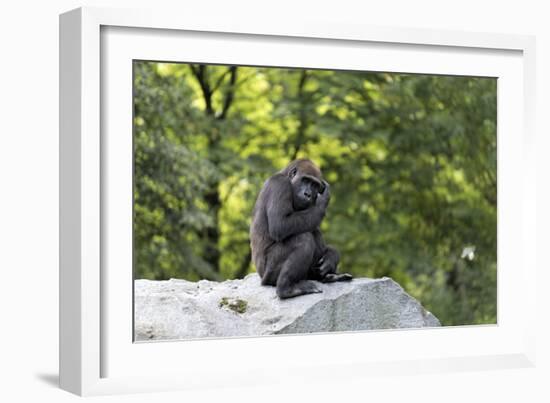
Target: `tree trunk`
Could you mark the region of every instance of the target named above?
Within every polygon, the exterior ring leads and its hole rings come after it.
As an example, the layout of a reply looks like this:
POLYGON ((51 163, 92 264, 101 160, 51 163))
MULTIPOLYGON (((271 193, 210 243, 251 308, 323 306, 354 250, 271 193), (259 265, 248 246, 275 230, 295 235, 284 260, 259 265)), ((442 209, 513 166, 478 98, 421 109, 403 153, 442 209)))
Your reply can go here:
POLYGON ((221 207, 221 204, 219 192, 219 181, 213 184, 212 190, 205 195, 205 200, 208 205, 213 218, 212 226, 208 227, 205 234, 206 245, 204 258, 212 267, 215 272, 220 273, 220 260, 221 254, 219 248, 219 240, 220 236, 219 227, 219 211, 221 207))
POLYGON ((299 104, 299 115, 297 132, 296 134, 293 153, 290 159, 291 162, 296 159, 301 148, 305 141, 305 134, 307 127, 308 123, 306 111, 307 105, 310 100, 308 99, 307 95, 304 90, 305 85, 308 77, 307 70, 302 70, 298 84, 297 96, 299 104))
MULTIPOLYGON (((237 67, 233 66, 229 67, 226 73, 223 74, 213 86, 210 82, 208 72, 208 67, 204 65, 191 65, 191 71, 199 83, 205 103, 205 114, 213 119, 211 123, 215 126, 210 131, 208 139, 208 147, 213 157, 211 162, 217 166, 221 161, 218 160, 219 150, 221 146, 219 132, 215 125, 215 120, 224 120, 233 101, 235 87, 237 76, 237 67), (214 92, 218 90, 225 78, 227 74, 230 74, 229 81, 229 86, 225 94, 223 104, 219 113, 216 113, 212 101, 214 92)), ((209 212, 213 218, 213 224, 207 228, 204 235, 206 245, 204 256, 204 260, 209 263, 214 271, 220 273, 220 260, 221 254, 219 248, 220 231, 219 230, 219 212, 222 205, 219 191, 220 181, 218 180, 211 184, 211 189, 205 194, 204 199, 208 206, 209 212)))

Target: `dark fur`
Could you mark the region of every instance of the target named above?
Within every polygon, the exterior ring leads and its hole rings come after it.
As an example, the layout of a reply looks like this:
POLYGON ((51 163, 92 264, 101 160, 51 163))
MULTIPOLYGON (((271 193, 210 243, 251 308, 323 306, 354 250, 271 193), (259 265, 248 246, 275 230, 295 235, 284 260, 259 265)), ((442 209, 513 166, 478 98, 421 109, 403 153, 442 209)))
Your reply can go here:
POLYGON ((262 280, 262 285, 276 286, 277 295, 281 298, 288 298, 321 291, 313 280, 325 282, 343 281, 352 279, 349 274, 336 274, 340 254, 332 247, 324 243, 319 227, 324 217, 330 198, 329 186, 322 178, 321 172, 309 159, 301 159, 292 162, 284 169, 268 179, 260 192, 255 205, 250 232, 252 259, 262 280))

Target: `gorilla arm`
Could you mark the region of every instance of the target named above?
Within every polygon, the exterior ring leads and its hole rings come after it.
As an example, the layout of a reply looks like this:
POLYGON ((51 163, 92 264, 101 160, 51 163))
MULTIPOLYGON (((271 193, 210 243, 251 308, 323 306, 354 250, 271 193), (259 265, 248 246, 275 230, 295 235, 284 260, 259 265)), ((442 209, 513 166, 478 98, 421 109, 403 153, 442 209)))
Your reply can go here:
POLYGON ((321 194, 317 197, 316 204, 304 210, 294 211, 292 199, 292 188, 289 179, 282 175, 276 175, 269 179, 269 185, 270 192, 267 196, 266 210, 269 236, 275 241, 279 242, 293 235, 315 231, 319 226, 324 217, 330 196, 328 188, 321 194))

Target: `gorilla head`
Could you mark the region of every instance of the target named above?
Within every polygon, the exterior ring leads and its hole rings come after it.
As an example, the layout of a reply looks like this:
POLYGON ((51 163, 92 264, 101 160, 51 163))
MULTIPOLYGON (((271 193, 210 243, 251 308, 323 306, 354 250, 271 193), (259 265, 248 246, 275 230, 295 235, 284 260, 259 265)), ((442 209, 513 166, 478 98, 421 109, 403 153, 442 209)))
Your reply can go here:
POLYGON ((294 211, 304 210, 316 204, 317 196, 325 191, 326 186, 319 168, 313 162, 308 159, 300 159, 294 161, 280 172, 289 178, 292 186, 293 205, 294 211))

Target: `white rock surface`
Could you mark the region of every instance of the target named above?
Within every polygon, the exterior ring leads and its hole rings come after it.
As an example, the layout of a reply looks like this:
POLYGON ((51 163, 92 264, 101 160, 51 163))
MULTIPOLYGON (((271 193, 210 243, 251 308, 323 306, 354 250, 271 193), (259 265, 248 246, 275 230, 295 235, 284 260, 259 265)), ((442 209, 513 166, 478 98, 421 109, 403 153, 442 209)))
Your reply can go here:
POLYGON ((166 281, 135 280, 135 341, 242 336, 253 336, 277 334, 364 330, 396 328, 411 328, 440 326, 438 319, 425 309, 390 278, 373 279, 358 278, 348 282, 321 284, 322 293, 281 300, 276 296, 274 287, 262 286, 258 274, 251 274, 241 280, 230 280, 223 282, 215 282, 204 280, 197 282, 173 279, 166 281))

